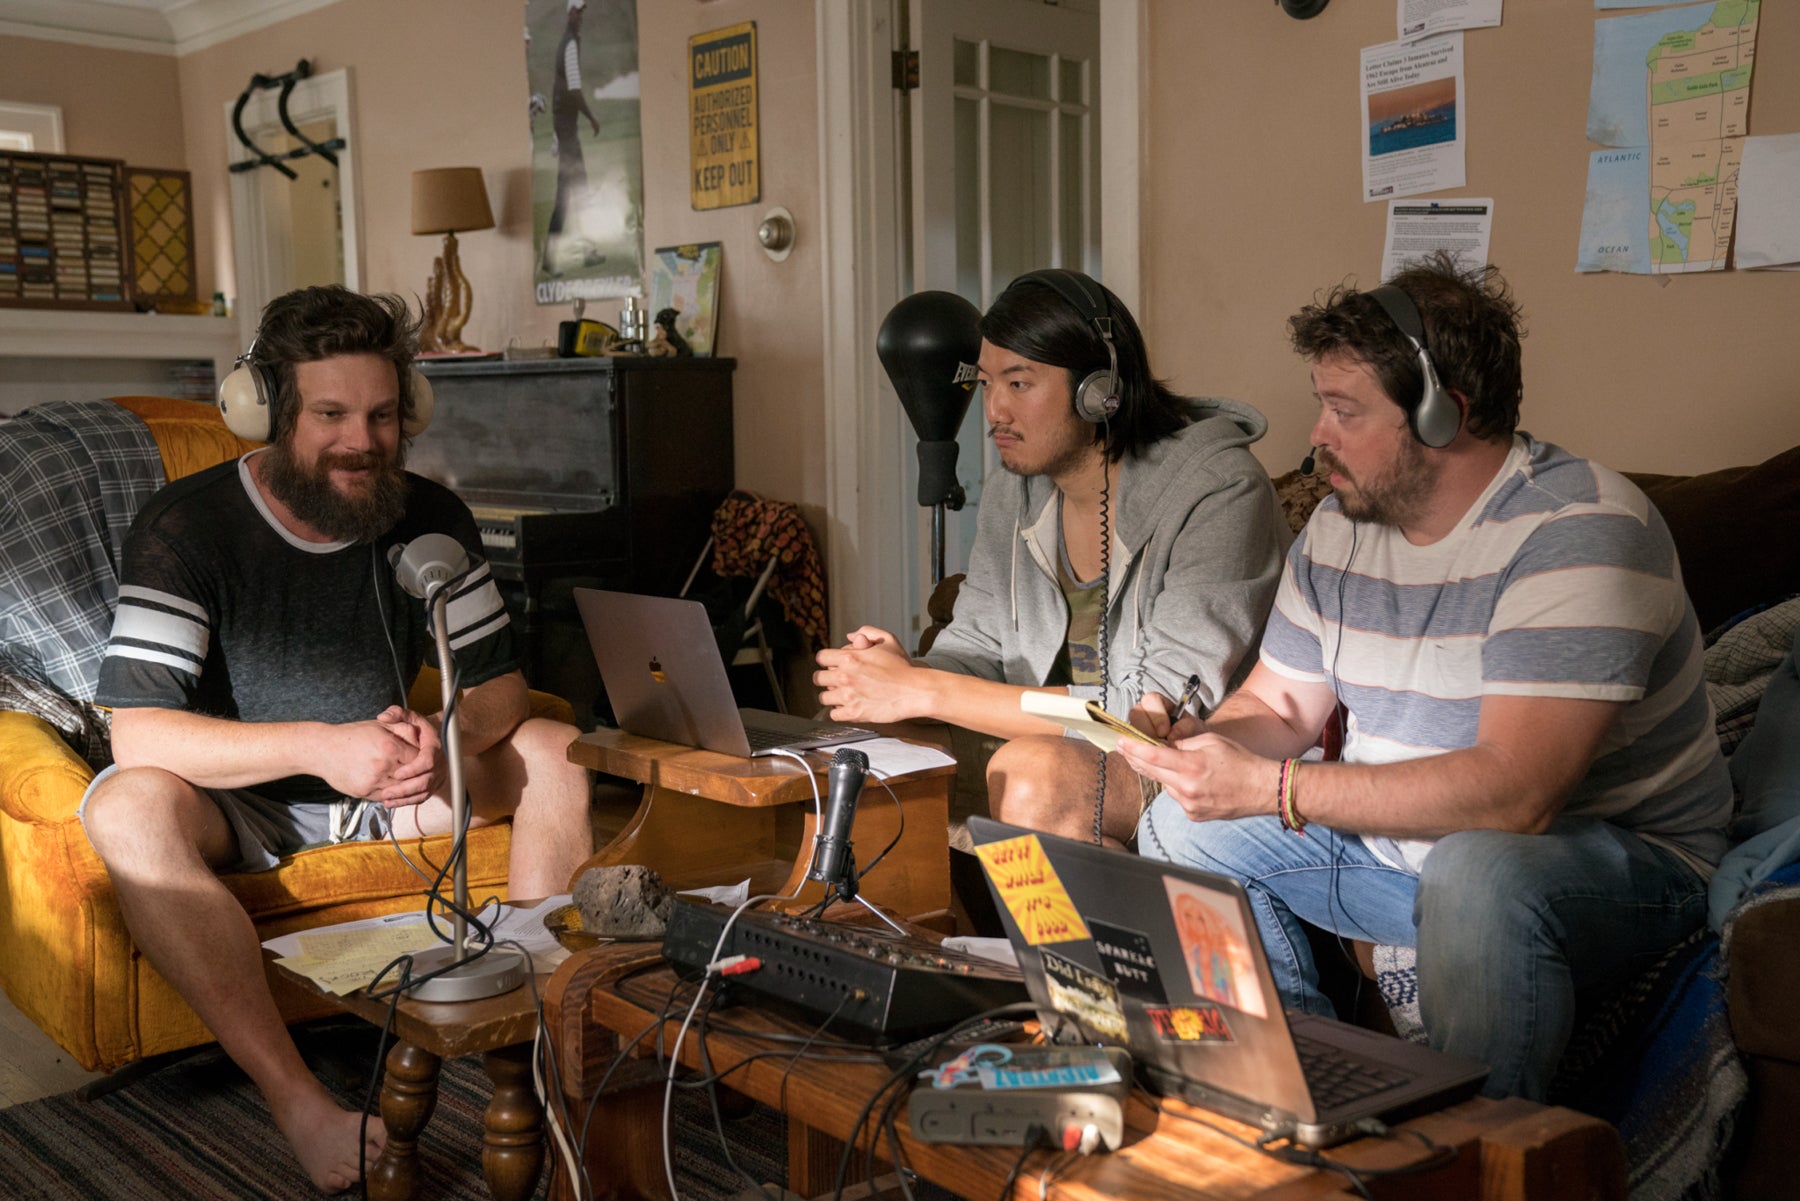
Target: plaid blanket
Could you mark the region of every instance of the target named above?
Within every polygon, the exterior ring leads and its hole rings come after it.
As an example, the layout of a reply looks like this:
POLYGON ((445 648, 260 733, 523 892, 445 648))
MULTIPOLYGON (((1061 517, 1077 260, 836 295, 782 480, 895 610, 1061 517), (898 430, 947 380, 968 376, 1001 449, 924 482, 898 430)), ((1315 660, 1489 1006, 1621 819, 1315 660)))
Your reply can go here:
POLYGON ((64 401, 37 406, 0 425, 0 660, 8 674, 47 685, 78 702, 91 701, 110 632, 125 534, 140 506, 165 483, 161 456, 145 424, 131 412, 105 401, 64 401))
POLYGON ((77 701, 49 685, 8 671, 4 655, 0 653, 0 711, 20 712, 37 717, 56 730, 67 744, 97 771, 112 763, 110 737, 110 713, 88 701, 77 701))

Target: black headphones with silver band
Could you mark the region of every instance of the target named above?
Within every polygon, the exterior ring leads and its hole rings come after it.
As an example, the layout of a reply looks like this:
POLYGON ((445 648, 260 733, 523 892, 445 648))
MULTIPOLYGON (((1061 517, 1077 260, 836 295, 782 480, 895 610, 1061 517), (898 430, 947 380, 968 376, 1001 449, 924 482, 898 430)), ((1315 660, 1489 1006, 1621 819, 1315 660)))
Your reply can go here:
MULTIPOLYGON (((254 441, 267 442, 272 440, 279 425, 277 409, 280 402, 279 378, 275 366, 256 362, 254 356, 256 343, 254 339, 249 348, 238 357, 234 367, 219 384, 217 391, 218 406, 228 428, 239 437, 254 441)), ((406 382, 411 411, 402 424, 402 433, 409 438, 416 437, 430 425, 435 401, 430 381, 414 366, 408 365, 406 382)))
POLYGON ((1046 268, 1018 276, 1007 286, 1007 292, 1025 282, 1041 283, 1056 292, 1094 326, 1106 349, 1109 362, 1107 368, 1088 373, 1075 387, 1072 399, 1075 414, 1088 423, 1101 424, 1117 412, 1122 400, 1116 348, 1112 332, 1112 318, 1108 312, 1104 293, 1096 281, 1081 272, 1059 268, 1046 268))
POLYGON ((1453 441, 1461 427, 1462 415, 1456 400, 1442 386, 1434 363, 1424 343, 1425 332, 1421 316, 1414 301, 1404 290, 1392 285, 1383 285, 1365 293, 1381 306, 1415 351, 1424 382, 1420 396, 1409 407, 1403 398, 1394 398, 1406 411, 1409 426, 1415 438, 1424 445, 1433 448, 1443 448, 1453 441))

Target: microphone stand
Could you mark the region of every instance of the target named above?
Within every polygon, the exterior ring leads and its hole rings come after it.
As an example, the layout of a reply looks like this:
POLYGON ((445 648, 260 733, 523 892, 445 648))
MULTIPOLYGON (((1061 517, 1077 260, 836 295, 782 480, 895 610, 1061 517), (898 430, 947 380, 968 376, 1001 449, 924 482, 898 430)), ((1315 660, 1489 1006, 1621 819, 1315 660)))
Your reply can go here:
POLYGON ((453 836, 453 942, 414 954, 410 974, 431 977, 409 987, 405 994, 416 1001, 458 1002, 500 995, 522 986, 525 981, 525 959, 516 949, 491 947, 471 960, 466 959, 466 914, 469 905, 465 835, 467 808, 461 753, 460 718, 454 703, 454 671, 447 624, 447 606, 451 587, 448 581, 435 585, 426 601, 435 638, 440 671, 445 753, 448 759, 453 836))
POLYGON ((946 510, 960 511, 964 506, 966 494, 962 486, 957 483, 946 496, 941 497, 931 505, 931 544, 932 582, 934 587, 944 579, 946 572, 946 510))
POLYGON ((826 905, 830 902, 831 894, 835 893, 838 899, 848 902, 854 901, 872 913, 897 934, 906 937, 906 931, 859 893, 853 854, 847 848, 843 878, 838 880, 826 881, 827 889, 826 905))
POLYGON ((859 874, 856 868, 853 845, 845 836, 843 860, 836 878, 829 878, 819 869, 820 843, 825 831, 815 832, 814 867, 808 875, 826 885, 826 896, 819 908, 820 913, 829 904, 834 893, 841 900, 860 904, 898 934, 905 938, 907 932, 859 893, 859 874))

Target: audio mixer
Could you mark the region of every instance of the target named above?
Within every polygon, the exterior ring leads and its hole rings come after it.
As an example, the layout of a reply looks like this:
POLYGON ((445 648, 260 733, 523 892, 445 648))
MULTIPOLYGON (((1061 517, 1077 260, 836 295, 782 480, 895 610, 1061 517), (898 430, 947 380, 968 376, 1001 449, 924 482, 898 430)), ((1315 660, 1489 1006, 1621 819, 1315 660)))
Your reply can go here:
MULTIPOLYGON (((758 999, 818 1021, 831 1017, 833 1030, 842 1038, 866 1037, 870 1042, 901 1041, 942 1030, 979 1012, 1029 998, 1018 968, 945 948, 922 937, 900 936, 884 930, 776 913, 745 911, 733 925, 719 958, 742 954, 760 960, 758 969, 730 977, 731 986, 758 994, 758 999)), ((710 961, 731 909, 678 897, 667 928, 662 954, 683 976, 698 977, 710 961)))

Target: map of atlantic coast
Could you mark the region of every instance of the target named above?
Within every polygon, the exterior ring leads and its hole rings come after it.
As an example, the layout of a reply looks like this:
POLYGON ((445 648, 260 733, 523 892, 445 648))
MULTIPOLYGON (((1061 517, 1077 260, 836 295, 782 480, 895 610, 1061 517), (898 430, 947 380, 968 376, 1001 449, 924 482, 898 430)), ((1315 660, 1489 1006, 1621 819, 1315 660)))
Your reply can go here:
POLYGON ((1666 272, 1718 270, 1726 265, 1735 214, 1737 170, 1748 125, 1748 109, 1760 0, 1719 0, 1597 22, 1588 132, 1590 140, 1640 153, 1597 152, 1591 163, 1579 269, 1666 272))

